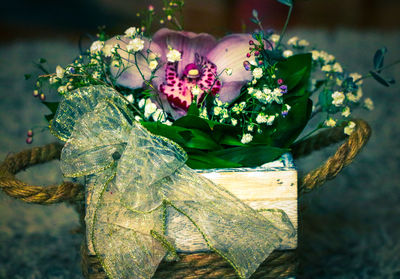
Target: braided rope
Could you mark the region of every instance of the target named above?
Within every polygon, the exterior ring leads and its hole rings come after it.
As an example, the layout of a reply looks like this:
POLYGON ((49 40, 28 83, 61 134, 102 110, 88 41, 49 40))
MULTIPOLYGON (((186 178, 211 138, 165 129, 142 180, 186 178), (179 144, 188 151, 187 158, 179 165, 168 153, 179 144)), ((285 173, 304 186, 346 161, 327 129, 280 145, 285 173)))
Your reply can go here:
MULTIPOLYGON (((371 130, 368 124, 362 120, 353 120, 356 124, 356 129, 348 138, 337 150, 335 154, 326 161, 319 167, 301 178, 299 184, 299 193, 302 194, 310 191, 324 184, 326 181, 331 180, 336 177, 343 168, 350 164, 368 141, 371 134, 371 130)), ((319 134, 295 146, 293 150, 296 158, 309 154, 313 150, 317 150, 329 145, 337 142, 344 138, 343 128, 338 127, 319 134)))
MULTIPOLYGON (((16 179, 15 174, 30 166, 43 163, 59 157, 62 146, 56 142, 42 147, 36 147, 7 157, 0 167, 0 188, 10 196, 30 203, 47 204, 60 202, 82 200, 83 186, 70 182, 63 182, 62 184, 45 187, 29 185, 16 179)), ((371 131, 367 123, 361 120, 356 120, 356 130, 338 149, 335 154, 322 165, 301 178, 299 182, 299 189, 300 193, 308 192, 336 176, 346 166, 351 163, 369 139, 371 131)), ((210 253, 182 254, 179 262, 162 262, 153 278, 184 278, 188 279, 201 278, 236 278, 233 269, 222 259, 218 255, 210 253)), ((253 278, 280 278, 289 276, 294 274, 297 267, 296 251, 275 251, 254 274, 253 278)), ((344 139, 343 128, 337 127, 320 133, 293 146, 293 154, 295 158, 307 155, 314 151, 340 141, 344 139)), ((81 247, 82 261, 82 268, 85 278, 96 279, 105 279, 106 276, 96 256, 89 256, 85 242, 81 247)), ((83 227, 84 206, 78 208, 83 227)))
POLYGON ((8 156, 0 166, 0 187, 7 195, 29 203, 46 204, 50 204, 73 200, 80 196, 82 192, 83 187, 79 184, 71 182, 64 182, 59 185, 53 185, 45 187, 30 185, 15 178, 16 174, 30 166, 47 162, 59 158, 62 145, 57 143, 53 143, 40 147, 36 147, 8 156))
MULTIPOLYGON (((200 278, 204 279, 221 278, 238 278, 233 268, 223 259, 218 255, 214 253, 197 253, 193 254, 179 254, 181 260, 174 262, 169 262, 163 261, 159 266, 152 279, 184 279, 191 279, 200 278)), ((286 278, 289 276, 294 276, 296 272, 298 262, 297 261, 296 251, 292 250, 274 251, 250 278, 286 278)), ((97 257, 88 255, 87 246, 83 241, 81 248, 82 259, 81 264, 83 272, 85 278, 90 279, 108 279, 97 257)))

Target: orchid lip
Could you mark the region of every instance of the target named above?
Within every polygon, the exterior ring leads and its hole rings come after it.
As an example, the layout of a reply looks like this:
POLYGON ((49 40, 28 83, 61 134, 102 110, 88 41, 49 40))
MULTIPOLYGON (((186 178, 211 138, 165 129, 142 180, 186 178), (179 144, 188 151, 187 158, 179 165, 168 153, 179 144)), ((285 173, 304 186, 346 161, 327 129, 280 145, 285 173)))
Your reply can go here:
POLYGON ((199 77, 201 73, 198 67, 195 63, 191 63, 187 65, 186 66, 184 70, 183 75, 189 77, 187 78, 195 79, 199 77))

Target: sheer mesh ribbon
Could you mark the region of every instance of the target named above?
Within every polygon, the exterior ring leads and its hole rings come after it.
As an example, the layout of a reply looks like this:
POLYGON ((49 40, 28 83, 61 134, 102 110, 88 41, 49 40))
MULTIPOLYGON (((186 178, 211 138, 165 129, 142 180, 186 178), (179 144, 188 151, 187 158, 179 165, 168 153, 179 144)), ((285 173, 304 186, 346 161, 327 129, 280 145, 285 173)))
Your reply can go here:
POLYGON ((66 142, 61 155, 61 169, 66 177, 86 176, 87 180, 86 191, 88 203, 86 213, 87 235, 108 276, 112 278, 151 278, 160 263, 166 255, 176 255, 174 248, 174 240, 166 236, 166 226, 172 215, 180 214, 189 220, 201 234, 211 250, 219 254, 232 265, 240 278, 248 278, 279 244, 296 235, 293 227, 285 214, 278 212, 267 218, 243 203, 227 191, 196 173, 184 164, 188 156, 178 145, 169 140, 152 134, 134 120, 125 102, 113 89, 103 86, 91 86, 75 90, 64 97, 51 124, 51 131, 66 142))

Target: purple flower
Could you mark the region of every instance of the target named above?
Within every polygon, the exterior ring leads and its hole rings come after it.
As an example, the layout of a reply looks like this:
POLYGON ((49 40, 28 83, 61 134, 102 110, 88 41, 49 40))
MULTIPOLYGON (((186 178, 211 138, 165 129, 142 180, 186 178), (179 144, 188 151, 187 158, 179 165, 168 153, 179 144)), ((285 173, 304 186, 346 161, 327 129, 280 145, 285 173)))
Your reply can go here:
MULTIPOLYGON (((171 112, 175 118, 185 115, 188 108, 194 99, 192 89, 197 86, 203 93, 197 98, 198 102, 204 98, 205 93, 209 92, 213 95, 219 94, 219 99, 224 102, 231 102, 239 96, 241 87, 251 79, 251 73, 242 66, 246 56, 251 35, 247 34, 235 34, 227 36, 218 41, 213 36, 204 33, 198 34, 190 32, 179 32, 163 28, 154 34, 151 42, 143 38, 145 44, 142 54, 146 55, 148 50, 159 55, 159 67, 154 74, 153 85, 160 96, 164 106, 169 103, 172 108, 171 112), (169 62, 166 55, 171 48, 181 53, 181 61, 169 62), (232 68, 232 75, 227 75, 224 71, 232 68)), ((117 80, 118 84, 132 89, 142 87, 144 82, 143 77, 147 80, 151 77, 151 71, 145 58, 140 55, 136 55, 137 62, 140 72, 134 64, 134 55, 129 55, 120 49, 119 53, 129 68, 120 75, 117 80)), ((126 49, 128 40, 124 38, 120 41, 113 38, 106 44, 119 44, 122 49, 126 49)), ((112 74, 116 76, 119 69, 114 67, 112 74)))
POLYGON ((281 85, 279 88, 281 89, 281 93, 284 94, 286 94, 288 90, 288 87, 285 85, 281 85))

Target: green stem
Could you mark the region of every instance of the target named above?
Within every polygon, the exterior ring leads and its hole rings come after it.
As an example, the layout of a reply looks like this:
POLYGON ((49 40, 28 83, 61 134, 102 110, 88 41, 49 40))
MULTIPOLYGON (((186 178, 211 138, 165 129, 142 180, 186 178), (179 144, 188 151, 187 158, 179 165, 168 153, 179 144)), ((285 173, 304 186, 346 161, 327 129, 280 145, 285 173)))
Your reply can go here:
POLYGON ((282 39, 284 36, 286 32, 288 24, 290 20, 293 8, 293 6, 292 4, 289 8, 288 16, 287 16, 285 24, 283 28, 278 42, 276 46, 277 49, 280 46, 282 39))
MULTIPOLYGON (((387 69, 396 65, 400 63, 400 59, 398 60, 397 60, 383 67, 377 69, 374 71, 381 71, 387 69)), ((367 78, 369 78, 373 76, 370 74, 366 74, 366 75, 360 78, 353 82, 356 83, 367 78)))

